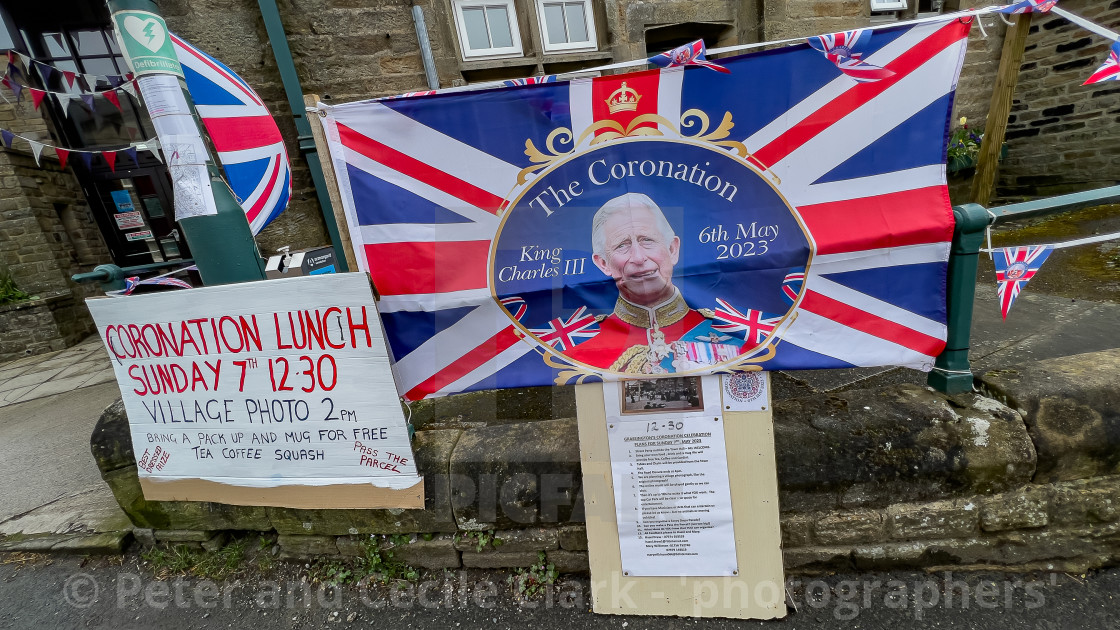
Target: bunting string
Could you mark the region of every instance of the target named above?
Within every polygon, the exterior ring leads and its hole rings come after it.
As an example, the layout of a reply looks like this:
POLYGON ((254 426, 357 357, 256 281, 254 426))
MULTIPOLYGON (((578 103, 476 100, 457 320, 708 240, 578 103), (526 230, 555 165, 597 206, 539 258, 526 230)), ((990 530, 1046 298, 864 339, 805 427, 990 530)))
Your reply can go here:
POLYGON ((130 75, 122 76, 112 75, 105 77, 97 75, 87 75, 58 69, 48 64, 44 64, 15 51, 8 51, 8 63, 0 83, 12 91, 18 104, 22 99, 23 91, 27 90, 35 109, 38 109, 46 96, 50 95, 57 101, 64 116, 69 117, 69 106, 72 101, 78 101, 91 112, 96 111, 95 98, 103 98, 114 106, 117 110, 121 110, 119 90, 129 95, 139 104, 138 87, 130 75), (49 83, 52 73, 57 72, 63 75, 70 87, 78 86, 79 94, 37 88, 27 83, 29 64, 37 64, 45 85, 49 83), (90 91, 82 86, 83 77, 92 77, 96 79, 104 78, 114 86, 110 90, 90 91), (23 62, 24 70, 20 69, 15 63, 16 56, 23 62))
POLYGON ((135 142, 126 147, 115 149, 75 149, 60 147, 26 137, 5 129, 0 129, 0 140, 5 148, 11 149, 13 142, 17 138, 28 143, 36 162, 36 166, 40 164, 40 158, 44 149, 49 148, 54 150, 61 164, 61 168, 65 168, 71 154, 77 154, 88 169, 91 165, 93 155, 100 155, 114 172, 118 153, 123 153, 129 157, 134 164, 138 164, 137 157, 138 151, 143 150, 150 152, 157 161, 163 161, 159 154, 160 145, 157 138, 153 138, 140 142, 135 142))
POLYGON ((989 254, 995 266, 998 302, 1002 316, 1006 320, 1011 307, 1028 283, 1040 270, 1043 264, 1049 257, 1053 250, 1107 241, 1120 238, 1120 232, 1106 234, 1050 244, 1020 246, 992 247, 989 238, 988 247, 980 250, 989 254))
MULTIPOLYGON (((45 62, 40 61, 18 51, 8 50, 9 73, 14 66, 16 56, 22 61, 24 68, 36 67, 45 80, 56 73, 64 77, 68 85, 72 87, 76 84, 83 93, 98 94, 111 91, 128 90, 125 85, 133 83, 134 78, 131 72, 124 75, 100 75, 64 70, 45 62), (102 80, 110 85, 109 89, 101 90, 91 89, 102 80), (85 82, 85 88, 81 84, 85 82)), ((17 66, 16 71, 20 73, 17 66)))
MULTIPOLYGON (((1108 234, 1100 235, 1062 242, 1044 245, 1054 249, 1059 249, 1100 242, 1103 242, 1116 239, 1120 239, 1120 231, 1108 234)), ((989 254, 999 250, 1006 249, 1006 247, 989 247, 980 249, 980 251, 989 254)), ((1018 246, 1021 247, 1036 247, 1034 246, 1018 246)))
MULTIPOLYGON (((1044 2, 1039 1, 1019 2, 1006 5, 996 5, 969 9, 910 20, 874 25, 861 29, 868 32, 894 27, 941 21, 953 18, 976 22, 986 39, 987 35, 983 22, 979 17, 994 14, 1001 16, 1007 9, 1024 5, 1018 12, 1052 12, 1093 33, 1114 41, 1120 40, 1120 35, 1085 18, 1078 16, 1056 6, 1048 0, 1044 2)), ((806 43, 812 38, 802 37, 771 41, 767 41, 723 47, 706 50, 707 55, 723 54, 765 48, 806 43)), ((446 93, 503 87, 506 81, 492 81, 423 92, 411 93, 388 98, 398 98, 402 96, 425 95, 431 93, 446 93)), ((646 65, 652 62, 649 58, 642 58, 572 71, 576 73, 599 72, 646 65)), ((557 76, 557 80, 568 80, 564 73, 557 76)), ((307 108, 309 112, 317 111, 316 108, 307 108)))
POLYGON ((34 87, 26 83, 21 83, 14 78, 10 66, 8 70, 3 76, 4 84, 14 91, 18 89, 26 89, 31 91, 74 100, 83 100, 87 96, 107 98, 111 100, 120 98, 118 92, 123 92, 135 98, 137 97, 137 86, 131 81, 111 89, 98 91, 83 91, 79 94, 42 89, 34 87))

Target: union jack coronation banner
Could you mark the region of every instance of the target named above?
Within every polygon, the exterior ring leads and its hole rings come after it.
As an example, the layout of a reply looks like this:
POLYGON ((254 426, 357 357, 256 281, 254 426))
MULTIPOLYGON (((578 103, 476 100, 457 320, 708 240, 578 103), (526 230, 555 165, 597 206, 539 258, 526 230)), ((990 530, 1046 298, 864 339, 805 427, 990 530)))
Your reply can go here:
POLYGON ((400 394, 411 400, 475 390, 688 374, 891 365, 930 370, 946 339, 945 275, 953 226, 944 165, 948 123, 971 20, 951 18, 880 30, 860 41, 859 64, 877 72, 876 80, 854 77, 808 44, 717 60, 727 74, 689 65, 619 75, 320 107, 359 265, 375 283, 400 394))
POLYGON ((291 195, 291 168, 283 139, 274 119, 261 99, 243 79, 222 63, 172 33, 171 39, 200 119, 205 125, 231 189, 245 212, 253 234, 257 234, 286 208, 291 195))

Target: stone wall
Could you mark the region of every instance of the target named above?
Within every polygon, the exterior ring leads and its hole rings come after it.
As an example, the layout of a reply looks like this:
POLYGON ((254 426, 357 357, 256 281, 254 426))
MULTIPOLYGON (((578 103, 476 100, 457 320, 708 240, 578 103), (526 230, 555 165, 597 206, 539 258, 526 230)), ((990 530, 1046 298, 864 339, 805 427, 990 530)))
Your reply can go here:
POLYGON ((37 296, 33 299, 0 306, 0 363, 26 356, 60 350, 76 344, 92 331, 91 321, 87 310, 68 291, 37 296))
MULTIPOLYGON (((14 139, 12 149, 0 148, 0 269, 7 269, 19 289, 40 298, 35 304, 17 305, 0 313, 0 328, 25 337, 7 335, 0 351, 0 362, 25 355, 61 349, 75 343, 93 330, 93 323, 82 300, 98 291, 96 286, 74 284, 69 278, 73 274, 88 271, 98 264, 109 262, 110 256, 91 214, 84 195, 70 171, 62 169, 52 149, 45 149, 37 166, 24 140, 14 139), (21 349, 20 341, 29 342, 21 349)), ((0 126, 27 137, 51 144, 47 123, 26 100, 22 103, 0 103, 0 126)))
MULTIPOLYGON (((1082 570, 1120 562, 1120 394, 1106 376, 1120 368, 1120 351, 1114 350, 1036 363, 982 375, 978 381, 986 395, 968 394, 949 397, 910 384, 793 398, 775 403, 775 434, 783 542, 787 569, 797 572, 927 567, 1082 570)), ((412 445, 428 492, 424 510, 313 510, 145 500, 140 489, 123 406, 116 402, 102 417, 92 437, 93 452, 104 477, 144 540, 169 542, 214 540, 227 530, 274 531, 285 556, 355 555, 367 544, 389 544, 386 534, 415 534, 412 544, 397 543, 400 558, 426 568, 527 566, 542 552, 566 571, 586 570, 586 541, 577 430, 574 419, 553 419, 553 409, 566 410, 571 389, 555 389, 557 407, 548 406, 544 390, 525 390, 525 397, 505 398, 494 410, 447 416, 449 409, 474 409, 488 394, 477 394, 443 410, 430 406, 412 445)))
MULTIPOLYGON (((246 80, 261 97, 276 121, 285 142, 292 169, 292 195, 287 209, 256 237, 261 256, 271 256, 277 248, 288 245, 295 250, 330 244, 307 164, 299 150, 296 129, 257 2, 250 0, 158 0, 158 5, 170 30, 226 64, 246 80)), ((349 85, 366 73, 368 64, 350 55, 335 56, 332 36, 347 29, 361 29, 363 22, 352 19, 333 24, 334 31, 317 36, 310 33, 317 12, 324 10, 324 6, 307 6, 300 0, 279 0, 304 93, 334 94, 337 90, 357 98, 357 91, 349 85), (347 81, 337 72, 325 76, 326 68, 345 68, 352 72, 353 77, 347 81)))
MULTIPOLYGON (((1001 167, 997 195, 1004 200, 1048 196, 1114 185, 1120 182, 1120 145, 1115 140, 1120 120, 1120 88, 1109 82, 1092 86, 1082 86, 1083 81, 1107 58, 1109 42, 1102 37, 1092 34, 1056 15, 1035 17, 1030 30, 1007 134, 1009 154, 1001 167)), ((1061 7, 1113 30, 1120 28, 1120 1, 1084 0, 1064 0, 1061 7)))

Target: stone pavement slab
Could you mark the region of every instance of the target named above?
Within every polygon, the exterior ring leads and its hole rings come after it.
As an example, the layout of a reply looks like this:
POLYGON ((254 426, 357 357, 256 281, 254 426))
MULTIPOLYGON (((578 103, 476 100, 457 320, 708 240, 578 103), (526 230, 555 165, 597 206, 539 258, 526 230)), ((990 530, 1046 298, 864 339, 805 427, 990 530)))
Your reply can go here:
POLYGON ((116 380, 110 360, 98 336, 92 336, 73 347, 65 350, 26 357, 0 365, 0 408, 10 405, 64 393, 116 380))
POLYGON ((103 483, 84 490, 70 494, 33 509, 0 522, 0 551, 59 551, 93 553, 115 553, 121 551, 131 534, 132 525, 117 503, 109 488, 103 483))
POLYGON ((90 436, 103 410, 120 396, 116 382, 111 382, 60 394, 38 398, 0 407, 0 520, 22 513, 65 495, 104 485, 90 450, 90 436))
POLYGON ((1029 285, 1017 299, 1009 313, 1007 320, 1002 320, 994 287, 988 284, 986 292, 978 292, 974 313, 973 338, 970 359, 974 372, 1008 365, 1109 349, 1120 348, 1120 304, 1086 301, 1029 292, 1029 285))

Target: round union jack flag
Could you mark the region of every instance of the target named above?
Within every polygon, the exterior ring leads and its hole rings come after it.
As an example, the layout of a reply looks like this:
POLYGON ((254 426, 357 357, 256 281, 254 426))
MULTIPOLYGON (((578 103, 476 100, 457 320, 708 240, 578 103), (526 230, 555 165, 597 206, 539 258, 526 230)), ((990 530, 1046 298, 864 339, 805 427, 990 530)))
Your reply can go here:
POLYGON ((229 184, 246 214, 253 234, 257 234, 287 207, 291 192, 291 168, 282 136, 272 116, 259 97, 245 81, 225 65, 173 34, 172 40, 178 60, 183 67, 186 83, 199 115, 209 134, 229 184))

